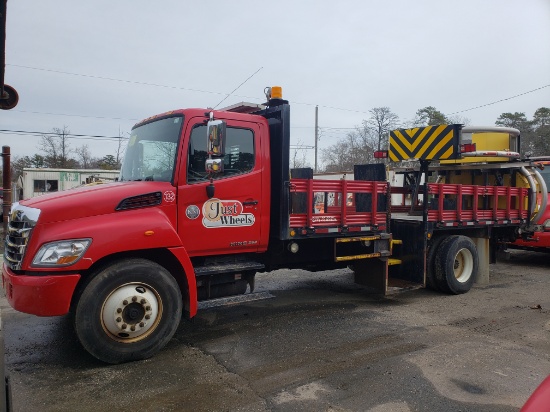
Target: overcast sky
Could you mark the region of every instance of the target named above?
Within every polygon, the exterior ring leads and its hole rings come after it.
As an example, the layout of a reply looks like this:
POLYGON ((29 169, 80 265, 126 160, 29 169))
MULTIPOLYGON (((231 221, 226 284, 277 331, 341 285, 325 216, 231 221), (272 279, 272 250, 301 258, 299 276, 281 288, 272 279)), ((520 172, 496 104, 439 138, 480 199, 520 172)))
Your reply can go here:
MULTIPOLYGON (((502 112, 524 112, 530 119, 538 107, 550 107, 550 0, 421 0, 305 1, 295 0, 261 1, 191 1, 99 0, 82 2, 71 0, 8 0, 5 83, 18 89, 20 101, 15 109, 0 112, 0 129, 42 132, 65 126, 74 134, 104 136, 126 135, 138 120, 173 109, 189 107, 214 107, 249 76, 255 74, 219 107, 243 101, 262 103, 265 86, 282 85, 284 96, 291 103, 291 131, 293 144, 314 145, 314 106, 319 105, 320 148, 333 144, 368 116, 368 109, 387 106, 404 121, 412 119, 418 109, 432 105, 447 115, 456 114, 469 119, 471 125, 492 125, 502 112)), ((39 137, 0 132, 0 145, 9 145, 13 156, 39 154, 39 137)), ((73 148, 87 143, 95 157, 116 153, 115 139, 74 139, 70 142, 73 148)), ((311 149, 307 156, 313 164, 311 149)))

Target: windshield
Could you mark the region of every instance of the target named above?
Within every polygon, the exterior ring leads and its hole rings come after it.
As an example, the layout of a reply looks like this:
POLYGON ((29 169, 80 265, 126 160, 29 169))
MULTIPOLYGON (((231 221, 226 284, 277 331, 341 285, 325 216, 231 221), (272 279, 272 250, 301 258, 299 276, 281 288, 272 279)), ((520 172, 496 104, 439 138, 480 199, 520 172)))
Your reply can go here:
POLYGON ((545 182, 548 190, 550 191, 550 164, 546 165, 545 164, 545 168, 543 170, 539 170, 540 174, 542 175, 543 179, 545 182))
POLYGON ((171 182, 174 174, 176 155, 183 119, 182 115, 173 117, 165 118, 134 128, 131 133, 121 170, 120 180, 124 181, 135 180, 139 180, 162 181, 171 182))

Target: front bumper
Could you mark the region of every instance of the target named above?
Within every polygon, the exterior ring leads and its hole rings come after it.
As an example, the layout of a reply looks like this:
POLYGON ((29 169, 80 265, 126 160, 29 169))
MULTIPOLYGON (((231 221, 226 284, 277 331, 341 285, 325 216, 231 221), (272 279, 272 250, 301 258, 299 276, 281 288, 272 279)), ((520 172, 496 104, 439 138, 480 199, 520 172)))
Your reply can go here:
POLYGON ((78 274, 72 274, 51 276, 38 276, 16 275, 4 262, 2 273, 2 283, 8 302, 15 310, 26 313, 42 316, 56 316, 68 314, 72 297, 77 284, 81 276, 78 274))

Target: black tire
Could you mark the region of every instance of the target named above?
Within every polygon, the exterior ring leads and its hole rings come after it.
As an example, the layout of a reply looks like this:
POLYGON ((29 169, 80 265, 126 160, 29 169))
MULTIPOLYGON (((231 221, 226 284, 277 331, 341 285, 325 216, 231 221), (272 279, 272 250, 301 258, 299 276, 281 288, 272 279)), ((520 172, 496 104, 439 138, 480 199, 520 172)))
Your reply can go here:
POLYGON ((429 247, 426 259, 426 288, 436 291, 440 290, 437 284, 435 272, 435 257, 438 249, 443 240, 447 238, 440 236, 430 240, 429 247))
POLYGON ((479 264, 479 260, 477 250, 471 239, 465 236, 453 235, 444 240, 439 246, 436 253, 435 260, 435 272, 437 285, 441 291, 453 294, 460 294, 468 292, 471 288, 477 275, 479 264))
POLYGON ((83 347, 96 358, 104 362, 114 364, 149 358, 163 348, 173 336, 181 320, 183 303, 181 293, 177 282, 165 268, 153 262, 142 259, 127 259, 104 268, 91 279, 84 289, 77 302, 74 320, 76 333, 83 347))

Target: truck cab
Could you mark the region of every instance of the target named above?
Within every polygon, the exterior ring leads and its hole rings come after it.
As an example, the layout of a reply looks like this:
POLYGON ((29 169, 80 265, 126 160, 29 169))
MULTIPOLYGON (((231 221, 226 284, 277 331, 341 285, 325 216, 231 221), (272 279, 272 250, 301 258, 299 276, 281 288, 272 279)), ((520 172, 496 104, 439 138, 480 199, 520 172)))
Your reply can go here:
POLYGON ((269 138, 267 122, 263 117, 246 114, 222 112, 212 112, 213 116, 225 124, 224 146, 226 152, 219 151, 214 156, 220 160, 217 171, 211 172, 205 169, 206 162, 213 154, 207 146, 207 119, 204 110, 194 109, 166 113, 140 123, 132 131, 120 177, 121 181, 145 181, 170 183, 162 193, 162 202, 176 206, 174 223, 181 240, 181 246, 185 248, 190 257, 232 253, 265 251, 269 234, 270 191, 269 138), (211 195, 207 194, 207 190, 212 190, 211 195))

